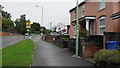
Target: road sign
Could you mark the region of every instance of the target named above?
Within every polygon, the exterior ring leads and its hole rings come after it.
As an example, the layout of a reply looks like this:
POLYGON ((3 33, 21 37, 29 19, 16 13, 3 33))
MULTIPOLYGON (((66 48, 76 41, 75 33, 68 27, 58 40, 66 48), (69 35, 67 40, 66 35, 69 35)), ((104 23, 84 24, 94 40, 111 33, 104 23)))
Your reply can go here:
POLYGON ((30 22, 26 22, 26 28, 31 28, 31 23, 30 22))

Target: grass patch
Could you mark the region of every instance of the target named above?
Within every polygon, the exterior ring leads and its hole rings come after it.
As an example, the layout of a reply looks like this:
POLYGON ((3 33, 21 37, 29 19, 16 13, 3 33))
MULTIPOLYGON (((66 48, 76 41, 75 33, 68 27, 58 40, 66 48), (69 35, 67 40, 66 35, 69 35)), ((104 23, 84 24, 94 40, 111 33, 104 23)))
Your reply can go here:
POLYGON ((32 40, 23 40, 19 42, 10 46, 6 47, 2 49, 2 64, 3 68, 5 66, 20 66, 29 67, 29 66, 32 62, 32 57, 34 50, 34 45, 32 40))

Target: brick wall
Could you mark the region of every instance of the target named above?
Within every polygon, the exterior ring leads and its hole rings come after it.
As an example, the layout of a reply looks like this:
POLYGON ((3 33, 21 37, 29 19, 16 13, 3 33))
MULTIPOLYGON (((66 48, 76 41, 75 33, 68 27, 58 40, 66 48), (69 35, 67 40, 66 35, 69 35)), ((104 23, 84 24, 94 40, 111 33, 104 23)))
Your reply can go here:
POLYGON ((57 36, 55 35, 46 35, 45 38, 46 41, 50 43, 52 43, 53 42, 55 37, 57 36))
POLYGON ((20 34, 13 33, 1 32, 0 31, 0 36, 15 36, 20 34))
POLYGON ((93 44, 94 45, 88 45, 90 44, 83 46, 82 56, 87 58, 88 57, 93 57, 96 52, 98 51, 97 46, 93 44))

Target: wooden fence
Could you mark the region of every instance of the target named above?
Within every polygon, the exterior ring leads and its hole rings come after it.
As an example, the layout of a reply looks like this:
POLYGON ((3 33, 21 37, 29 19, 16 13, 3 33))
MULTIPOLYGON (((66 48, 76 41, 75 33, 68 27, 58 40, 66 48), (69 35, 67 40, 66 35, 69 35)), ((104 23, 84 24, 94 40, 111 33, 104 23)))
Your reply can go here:
POLYGON ((120 32, 106 32, 105 31, 104 36, 105 41, 119 41, 120 43, 120 32))

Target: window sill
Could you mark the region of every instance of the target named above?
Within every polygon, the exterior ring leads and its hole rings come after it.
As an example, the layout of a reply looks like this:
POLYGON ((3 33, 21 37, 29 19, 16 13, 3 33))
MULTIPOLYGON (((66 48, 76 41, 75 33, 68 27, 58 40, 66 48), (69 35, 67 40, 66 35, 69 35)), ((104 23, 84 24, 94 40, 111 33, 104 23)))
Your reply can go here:
POLYGON ((99 26, 99 28, 105 28, 105 25, 101 25, 103 26, 99 26))
POLYGON ((82 17, 85 17, 85 15, 82 15, 82 17))
POLYGON ((98 34, 102 36, 105 34, 98 34))
POLYGON ((105 9, 106 8, 102 8, 97 11, 99 12, 105 9))

